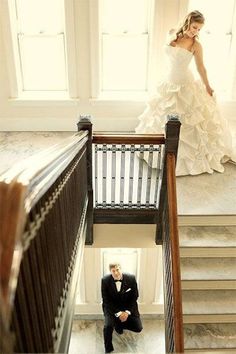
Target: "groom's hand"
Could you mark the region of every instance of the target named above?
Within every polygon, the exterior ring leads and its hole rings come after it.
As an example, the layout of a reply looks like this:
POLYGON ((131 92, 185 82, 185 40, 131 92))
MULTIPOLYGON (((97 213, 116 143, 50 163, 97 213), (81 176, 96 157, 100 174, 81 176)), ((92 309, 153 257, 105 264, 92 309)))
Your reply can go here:
POLYGON ((119 318, 121 322, 125 322, 126 321, 128 317, 128 313, 123 311, 122 312, 119 317, 119 318))

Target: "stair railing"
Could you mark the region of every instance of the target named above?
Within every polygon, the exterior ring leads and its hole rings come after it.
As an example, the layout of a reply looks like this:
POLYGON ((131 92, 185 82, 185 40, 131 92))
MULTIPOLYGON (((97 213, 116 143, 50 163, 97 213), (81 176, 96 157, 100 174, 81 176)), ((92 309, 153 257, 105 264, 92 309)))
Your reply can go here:
MULTIPOLYGON (((154 135, 94 132, 92 140, 93 148, 94 223, 146 224, 153 223, 157 225, 156 234, 156 243, 163 246, 164 297, 165 313, 166 353, 180 353, 184 352, 183 335, 183 327, 179 247, 175 169, 179 139, 180 123, 177 117, 172 115, 168 117, 165 136, 162 134, 154 135)), ((85 127, 89 130, 89 117, 85 127)))
POLYGON ((177 117, 172 116, 167 123, 166 128, 166 134, 165 153, 163 161, 161 183, 160 198, 157 222, 156 239, 157 244, 162 245, 163 255, 164 300, 165 326, 165 337, 166 353, 184 353, 184 347, 183 325, 182 304, 181 282, 180 263, 178 224, 177 201, 176 186, 175 167, 176 165, 180 127, 180 123, 177 117))
POLYGON ((1 350, 13 344, 12 337, 9 332, 10 326, 15 334, 14 351, 19 352, 67 352, 73 313, 74 298, 78 268, 79 257, 85 241, 89 244, 93 243, 92 222, 117 223, 157 223, 156 243, 163 245, 165 316, 166 324, 166 352, 183 352, 183 331, 178 238, 175 169, 180 123, 175 117, 170 117, 166 127, 166 135, 155 135, 109 134, 99 133, 92 135, 92 126, 87 117, 83 117, 78 124, 80 132, 75 136, 37 156, 37 160, 33 157, 8 171, 0 179, 0 201, 1 205, 0 218, 1 225, 0 244, 0 298, 4 304, 0 306, 1 314, 0 328, 5 331, 4 342, 0 339, 1 350), (95 197, 93 203, 93 184, 95 188, 95 197), (94 180, 92 185, 92 171, 94 171, 94 180), (119 185, 114 194, 114 187, 119 185), (92 142, 94 154, 92 156, 92 142))
POLYGON ((129 134, 105 133, 97 132, 93 134, 93 150, 94 202, 94 223, 133 223, 140 224, 155 223, 156 219, 159 200, 161 166, 163 157, 164 145, 165 140, 163 134, 143 135, 145 134, 129 134))
POLYGON ((75 291, 79 268, 78 263, 84 246, 87 226, 86 220, 88 200, 87 155, 88 131, 80 132, 49 149, 18 164, 3 174, 0 181, 0 202, 1 206, 0 217, 1 228, 0 237, 0 325, 3 330, 0 337, 0 344, 1 352, 41 353, 58 352, 67 352, 68 350, 74 307, 75 291))

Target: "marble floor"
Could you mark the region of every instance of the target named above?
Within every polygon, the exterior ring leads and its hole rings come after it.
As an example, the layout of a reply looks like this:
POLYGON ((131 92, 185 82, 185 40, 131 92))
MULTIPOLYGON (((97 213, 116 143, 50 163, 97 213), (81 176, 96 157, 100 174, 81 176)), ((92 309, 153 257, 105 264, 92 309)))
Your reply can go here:
MULTIPOLYGON (((220 173, 214 172, 212 175, 206 174, 195 176, 189 176, 177 177, 177 187, 178 209, 179 215, 223 215, 236 214, 236 164, 226 163, 224 173, 220 173)), ((0 132, 0 174, 5 170, 11 167, 15 162, 28 157, 59 142, 63 139, 74 134, 76 132, 0 132)))
MULTIPOLYGON (((141 333, 137 333, 126 331, 121 335, 117 334, 114 330, 113 337, 114 353, 132 353, 165 354, 164 325, 163 320, 143 319, 143 330, 141 333)), ((69 350, 69 354, 97 354, 104 353, 103 338, 103 320, 74 320, 72 330, 70 345, 69 350)))
MULTIPOLYGON (((221 323, 223 324, 185 324, 184 329, 185 347, 188 353, 192 352, 211 353, 236 353, 236 348, 235 323, 229 324, 221 323), (210 345, 211 349, 206 349, 210 345), (228 337, 228 342, 225 341, 228 337)), ((114 353, 156 354, 165 354, 165 345, 164 320, 147 319, 143 319, 143 331, 137 334, 126 330, 121 336, 114 331, 113 338, 114 353)), ((104 353, 103 336, 103 320, 74 320, 72 330, 69 350, 68 354, 99 354, 104 353)))

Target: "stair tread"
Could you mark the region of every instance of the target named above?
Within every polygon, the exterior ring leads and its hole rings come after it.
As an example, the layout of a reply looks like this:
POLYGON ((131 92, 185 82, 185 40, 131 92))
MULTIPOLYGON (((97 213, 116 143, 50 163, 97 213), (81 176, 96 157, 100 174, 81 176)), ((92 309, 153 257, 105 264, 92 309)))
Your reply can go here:
POLYGON ((219 247, 183 247, 185 248, 180 248, 180 257, 182 258, 187 257, 191 257, 196 258, 194 257, 201 258, 211 258, 222 257, 222 258, 235 257, 236 259, 236 248, 232 247, 223 247, 225 248, 219 247))
POLYGON ((197 290, 186 290, 182 291, 183 311, 184 314, 236 314, 236 290, 226 290, 222 289, 216 290, 197 290))
POLYGON ((181 226, 180 228, 179 226, 180 247, 236 247, 236 226, 181 226))
POLYGON ((214 257, 216 258, 181 258, 181 279, 184 280, 236 280, 236 258, 230 257, 224 258, 220 258, 214 257))
POLYGON ((194 324, 201 323, 216 323, 214 324, 223 323, 236 323, 236 314, 184 314, 183 316, 183 320, 184 324, 188 324, 189 323, 194 324))
POLYGON ((205 324, 184 324, 184 335, 185 349, 217 349, 222 348, 222 349, 226 348, 231 349, 236 348, 236 323, 216 323, 218 324, 210 323, 205 324))
POLYGON ((226 290, 231 289, 235 289, 236 291, 236 280, 182 280, 181 285, 182 290, 204 290, 217 289, 215 290, 224 289, 226 290))

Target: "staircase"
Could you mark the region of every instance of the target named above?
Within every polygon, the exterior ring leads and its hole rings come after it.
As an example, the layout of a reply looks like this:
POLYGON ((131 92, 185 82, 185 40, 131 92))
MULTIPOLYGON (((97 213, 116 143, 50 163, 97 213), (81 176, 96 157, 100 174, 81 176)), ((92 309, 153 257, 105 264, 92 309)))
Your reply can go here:
POLYGON ((195 227, 183 226, 179 229, 180 239, 181 272, 182 284, 182 291, 184 322, 184 339, 185 351, 189 352, 202 351, 216 351, 236 353, 236 226, 199 226, 195 227))

